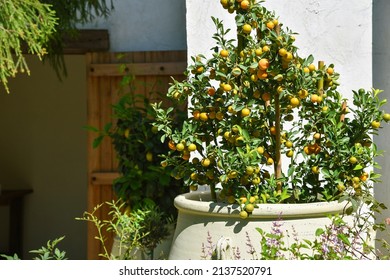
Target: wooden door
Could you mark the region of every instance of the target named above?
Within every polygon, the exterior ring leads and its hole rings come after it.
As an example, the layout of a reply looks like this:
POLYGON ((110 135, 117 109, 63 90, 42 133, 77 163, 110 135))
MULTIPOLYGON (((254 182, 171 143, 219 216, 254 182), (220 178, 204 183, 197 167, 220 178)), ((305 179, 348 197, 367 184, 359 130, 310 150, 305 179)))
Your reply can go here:
MULTIPOLYGON (((113 53, 87 53, 87 84, 88 90, 87 99, 88 125, 102 130, 104 125, 112 121, 112 104, 116 103, 119 98, 118 92, 124 75, 120 68, 127 73, 135 76, 135 93, 149 96, 150 92, 166 92, 173 77, 179 81, 183 80, 187 60, 186 51, 164 51, 160 52, 138 52, 124 53, 120 55, 113 53)), ((88 212, 92 211, 95 206, 105 201, 112 201, 115 197, 112 186, 113 180, 118 176, 116 155, 110 139, 105 138, 98 148, 93 148, 93 142, 97 134, 89 131, 88 140, 88 212)), ((99 241, 95 239, 97 232, 96 228, 92 223, 88 223, 88 259, 99 259, 98 255, 103 252, 103 248, 99 241)), ((108 218, 108 207, 103 207, 96 213, 99 219, 103 220, 108 218)), ((106 243, 110 251, 113 236, 108 235, 106 243)))

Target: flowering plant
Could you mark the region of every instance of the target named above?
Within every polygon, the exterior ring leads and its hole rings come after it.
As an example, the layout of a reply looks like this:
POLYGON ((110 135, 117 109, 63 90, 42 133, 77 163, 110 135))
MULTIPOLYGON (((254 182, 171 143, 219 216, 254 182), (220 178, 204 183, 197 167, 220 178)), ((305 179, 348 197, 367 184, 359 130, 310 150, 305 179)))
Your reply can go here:
POLYGON ((190 117, 177 126, 173 125, 171 118, 172 108, 165 110, 158 104, 153 105, 157 115, 155 126, 164 133, 161 140, 168 142, 171 151, 163 156, 162 165, 174 166, 172 176, 183 179, 194 190, 200 185, 210 185, 213 201, 220 199, 243 205, 242 217, 245 217, 253 211, 254 202, 267 203, 299 203, 336 200, 344 196, 358 197, 369 191, 372 184, 379 176, 371 170, 374 158, 379 154, 370 136, 377 133, 383 120, 390 121, 390 116, 379 108, 387 101, 379 99, 380 90, 373 89, 368 91, 361 89, 353 91, 352 105, 338 90, 339 76, 333 64, 326 65, 321 61, 315 66, 313 56, 300 57, 294 44, 296 34, 284 26, 273 13, 260 4, 264 1, 242 0, 221 0, 222 6, 230 13, 236 13, 237 40, 226 40, 228 31, 220 20, 213 18, 217 31, 213 37, 216 43, 212 57, 207 58, 201 54, 191 58, 193 62, 188 68, 186 81, 173 81, 167 95, 177 102, 190 102, 190 117))

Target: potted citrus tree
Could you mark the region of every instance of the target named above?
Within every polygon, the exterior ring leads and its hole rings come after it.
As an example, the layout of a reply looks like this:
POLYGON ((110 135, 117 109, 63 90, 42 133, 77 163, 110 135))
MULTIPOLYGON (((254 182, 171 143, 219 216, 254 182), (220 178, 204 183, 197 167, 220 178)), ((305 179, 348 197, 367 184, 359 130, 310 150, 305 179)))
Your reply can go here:
POLYGON ((236 244, 244 244, 248 238, 248 232, 258 227, 269 228, 269 221, 276 220, 280 215, 286 222, 295 226, 302 238, 309 238, 316 228, 328 220, 327 215, 345 213, 346 209, 353 210, 360 202, 362 197, 371 197, 372 184, 379 176, 371 169, 378 152, 371 138, 380 128, 383 120, 388 121, 390 116, 379 108, 386 102, 378 98, 380 91, 359 89, 353 92, 353 100, 346 100, 338 90, 338 74, 335 65, 314 61, 314 56, 300 57, 294 44, 296 35, 280 23, 274 12, 251 0, 221 0, 222 6, 230 13, 235 13, 237 40, 226 40, 228 31, 220 20, 213 18, 216 27, 214 53, 210 58, 200 55, 194 56, 184 81, 173 81, 167 96, 179 102, 190 101, 189 118, 178 125, 171 121, 172 108, 167 110, 160 107, 162 103, 153 105, 157 115, 156 127, 165 134, 160 140, 167 141, 171 151, 163 156, 162 165, 173 166, 172 175, 177 178, 182 178, 192 191, 206 184, 210 192, 191 192, 177 197, 174 202, 179 211, 179 220, 171 253, 171 258, 199 258, 199 248, 209 232, 218 237, 236 239, 236 244), (298 225, 297 218, 305 220, 302 226, 298 225), (189 250, 189 244, 195 246, 189 250))

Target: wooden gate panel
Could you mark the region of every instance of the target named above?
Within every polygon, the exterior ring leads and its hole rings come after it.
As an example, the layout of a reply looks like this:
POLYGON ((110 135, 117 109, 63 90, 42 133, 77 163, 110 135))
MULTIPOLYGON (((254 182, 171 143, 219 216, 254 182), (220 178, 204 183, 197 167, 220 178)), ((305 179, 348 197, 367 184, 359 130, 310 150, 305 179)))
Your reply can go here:
MULTIPOLYGON (((88 125, 103 130, 104 125, 112 121, 112 104, 116 103, 119 98, 120 82, 125 74, 134 75, 135 94, 141 94, 150 98, 150 92, 159 92, 165 94, 173 77, 178 80, 184 79, 184 72, 186 68, 186 51, 167 51, 163 52, 138 52, 124 53, 119 56, 115 53, 86 53, 87 65, 87 84, 88 90, 87 99, 88 125), (125 69, 125 73, 121 72, 120 68, 125 69)), ((98 134, 88 131, 88 212, 92 211, 95 206, 106 201, 112 201, 115 197, 112 186, 112 182, 118 175, 117 168, 118 162, 114 148, 109 138, 104 139, 98 148, 93 148, 93 142, 98 134)), ((98 255, 104 252, 99 241, 95 239, 97 231, 93 223, 88 223, 88 259, 99 259, 98 255)), ((109 219, 107 207, 103 207, 95 214, 102 220, 109 219)), ((113 236, 107 234, 107 249, 111 247, 113 236)))

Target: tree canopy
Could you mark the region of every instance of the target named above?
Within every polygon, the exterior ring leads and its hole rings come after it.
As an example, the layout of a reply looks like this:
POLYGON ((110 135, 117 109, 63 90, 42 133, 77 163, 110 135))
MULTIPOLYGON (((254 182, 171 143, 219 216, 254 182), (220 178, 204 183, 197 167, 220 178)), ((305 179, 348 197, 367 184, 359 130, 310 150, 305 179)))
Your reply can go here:
POLYGON ((68 0, 0 0, 0 82, 9 93, 8 83, 8 79, 15 76, 19 73, 25 73, 29 74, 30 71, 25 59, 25 54, 31 54, 36 55, 42 60, 46 54, 50 63, 54 68, 59 76, 66 75, 66 69, 62 55, 63 43, 62 38, 66 35, 72 35, 77 36, 77 25, 85 23, 92 20, 96 17, 107 16, 113 7, 111 0, 80 0, 76 1, 68 0))

